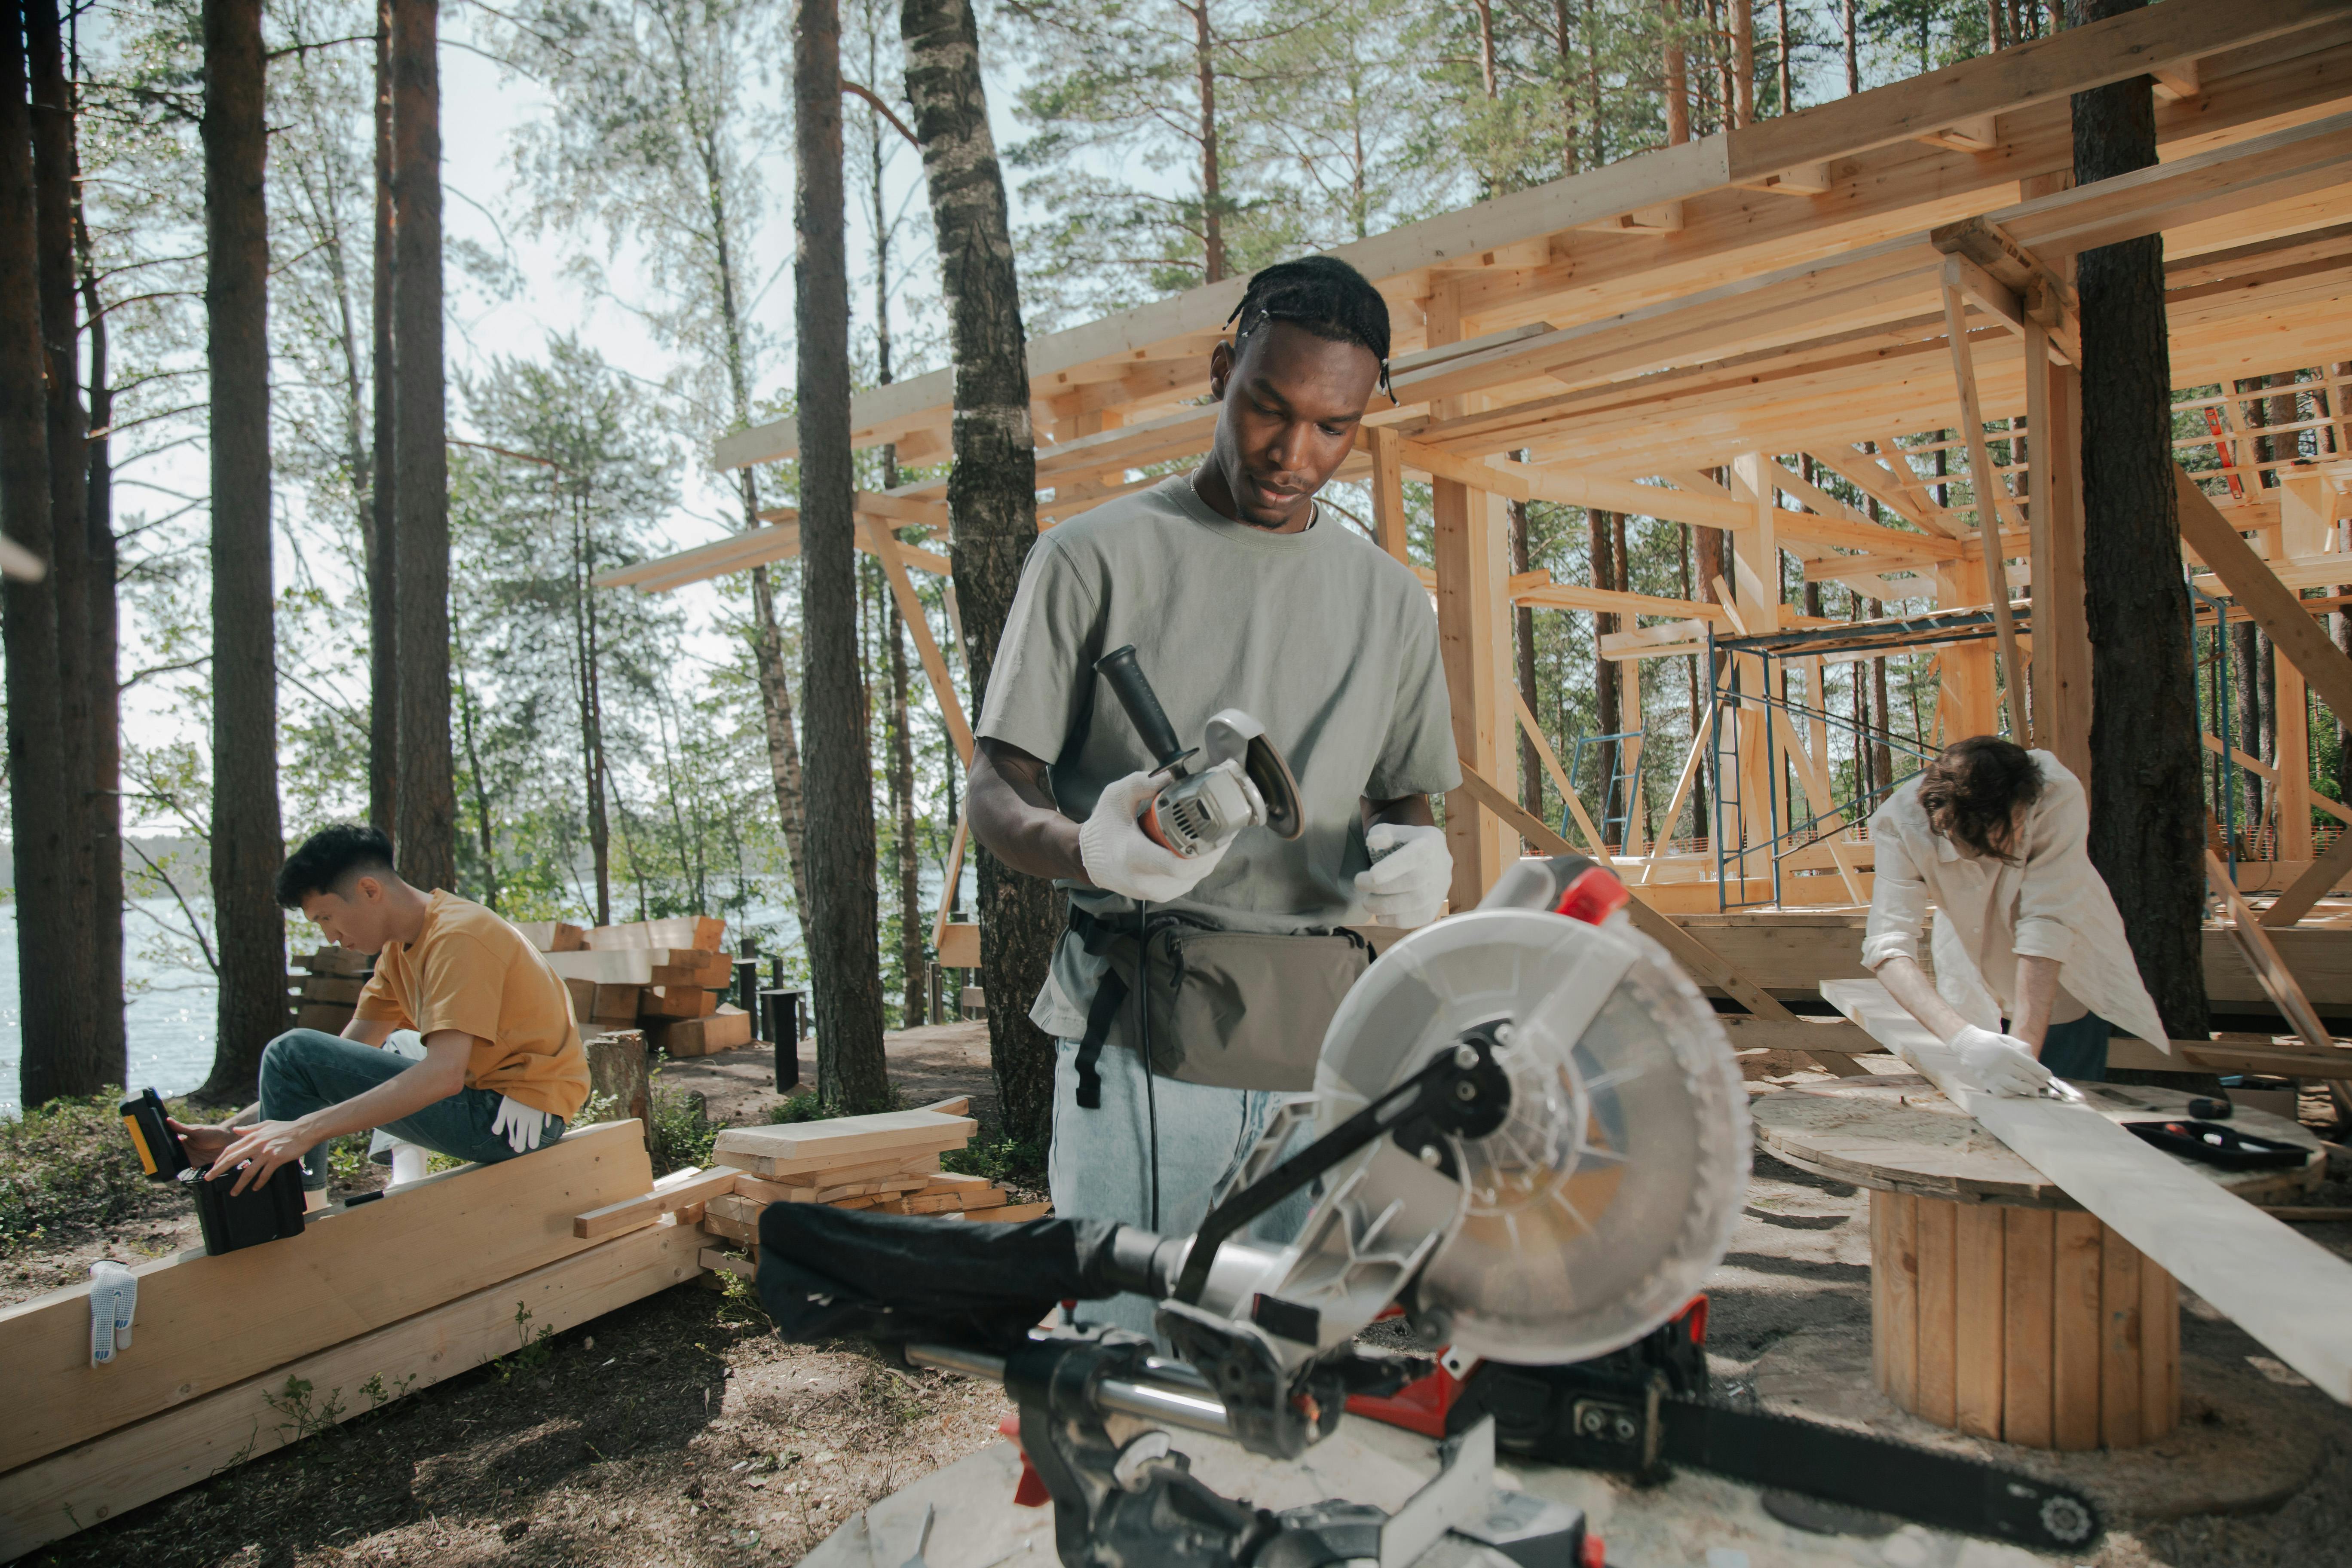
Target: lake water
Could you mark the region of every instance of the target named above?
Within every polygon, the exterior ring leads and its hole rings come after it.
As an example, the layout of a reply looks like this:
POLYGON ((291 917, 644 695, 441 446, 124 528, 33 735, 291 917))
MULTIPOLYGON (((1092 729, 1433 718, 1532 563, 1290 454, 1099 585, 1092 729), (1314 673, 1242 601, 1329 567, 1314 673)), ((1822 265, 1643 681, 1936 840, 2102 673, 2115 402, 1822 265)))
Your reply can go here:
MULTIPOLYGON (((136 952, 145 936, 139 915, 128 913, 129 940, 124 970, 130 991, 125 1010, 130 1086, 134 1089, 152 1087, 168 1097, 197 1088, 210 1068, 215 1031, 216 987, 209 975, 163 968, 140 959, 136 952)), ((16 902, 0 903, 0 1115, 14 1115, 19 1108, 19 1061, 22 1047, 16 902)))

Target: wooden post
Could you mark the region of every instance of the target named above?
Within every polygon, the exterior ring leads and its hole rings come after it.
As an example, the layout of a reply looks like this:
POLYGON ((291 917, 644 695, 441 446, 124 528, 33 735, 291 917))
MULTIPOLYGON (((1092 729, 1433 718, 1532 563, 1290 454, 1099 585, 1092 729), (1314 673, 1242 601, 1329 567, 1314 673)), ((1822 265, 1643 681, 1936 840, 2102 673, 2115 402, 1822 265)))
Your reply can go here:
POLYGON ((1963 296, 1952 280, 1956 258, 1948 258, 1943 292, 1944 310, 1970 467, 1969 474, 1986 577, 2000 651, 2011 737, 2022 745, 2030 736, 2025 716, 2024 684, 2000 535, 2005 486, 1990 461, 1979 400, 1968 342, 1963 296))
MULTIPOLYGON (((1753 507, 1754 527, 1732 532, 1740 624, 1749 636, 1779 630, 1782 623, 1773 458, 1764 454, 1747 454, 1735 458, 1731 471, 1740 496, 1753 507)), ((1740 820, 1749 847, 1739 855, 1739 875, 1746 879, 1770 875, 1769 838, 1780 770, 1768 759, 1770 711, 1762 706, 1742 702, 1735 730, 1738 763, 1740 820)), ((1749 655, 1734 660, 1744 694, 1766 696, 1763 661, 1749 655)))
POLYGON ((1402 490, 1402 437, 1392 426, 1370 426, 1365 431, 1373 467, 1372 493, 1375 527, 1381 546, 1401 563, 1410 563, 1407 522, 1402 490))
POLYGON ((2309 861, 2314 858, 2307 689, 2304 678, 2289 660, 2277 660, 2274 679, 2276 776, 2278 816, 2276 859, 2283 861, 2309 861))
POLYGON ((2047 331, 2029 316, 2026 322, 2030 524, 2034 654, 2030 665, 2034 744, 2050 751, 2087 786, 2090 774, 2090 655, 2084 600, 2080 440, 2080 370, 2051 359, 2047 331))
MULTIPOLYGON (((1644 729, 1640 684, 1642 660, 1622 660, 1618 664, 1620 729, 1634 732, 1635 738, 1622 743, 1625 768, 1631 779, 1637 780, 1643 744, 1640 732, 1644 729)), ((1640 793, 1637 787, 1631 789, 1623 805, 1627 813, 1620 854, 1627 858, 1643 855, 1646 828, 1643 816, 1640 793)))

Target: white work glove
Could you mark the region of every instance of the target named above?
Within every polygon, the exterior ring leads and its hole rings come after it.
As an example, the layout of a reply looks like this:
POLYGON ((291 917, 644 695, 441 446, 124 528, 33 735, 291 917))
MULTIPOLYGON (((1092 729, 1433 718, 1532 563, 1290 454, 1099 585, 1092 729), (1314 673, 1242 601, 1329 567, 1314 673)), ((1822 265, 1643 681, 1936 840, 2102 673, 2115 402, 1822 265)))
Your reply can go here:
POLYGON ((1437 917, 1450 889, 1453 863, 1442 827, 1383 823, 1373 826, 1366 834, 1366 844, 1375 859, 1370 868, 1356 875, 1355 885, 1358 899, 1370 919, 1380 923, 1408 929, 1428 924, 1437 917))
POLYGON ((1960 1079, 1971 1088, 2000 1096, 2025 1097, 2036 1095, 2053 1079, 2052 1072, 2036 1058, 2031 1047, 2021 1040, 1976 1026, 1967 1026, 1948 1044, 1958 1060, 1960 1079))
POLYGON ((119 1352, 131 1348, 137 1295, 137 1279, 127 1267, 109 1259, 92 1263, 89 1298, 91 1312, 91 1365, 110 1363, 119 1352))
POLYGON ((1139 771, 1105 786, 1093 811, 1081 828, 1080 851, 1086 873, 1097 887, 1137 900, 1161 903, 1182 898, 1216 868, 1232 841, 1189 859, 1152 841, 1137 820, 1139 809, 1159 792, 1164 780, 1139 771))
POLYGON ((522 1104, 509 1097, 501 1096, 500 1105, 490 1129, 495 1136, 502 1133, 516 1154, 527 1153, 538 1147, 548 1120, 548 1113, 522 1104))

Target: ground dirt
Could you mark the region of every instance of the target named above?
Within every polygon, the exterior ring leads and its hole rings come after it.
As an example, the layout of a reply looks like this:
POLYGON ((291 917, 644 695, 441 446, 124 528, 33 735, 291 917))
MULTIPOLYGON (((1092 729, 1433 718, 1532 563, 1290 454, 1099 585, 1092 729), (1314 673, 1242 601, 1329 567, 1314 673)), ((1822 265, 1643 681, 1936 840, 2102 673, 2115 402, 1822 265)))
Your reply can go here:
MULTIPOLYGON (((1009 1407, 996 1387, 889 1365, 859 1347, 781 1343, 747 1289, 674 1289, 35 1552, 30 1563, 306 1568, 341 1563, 702 1565, 793 1563, 857 1511, 914 1479, 986 1446, 1009 1407)), ((1867 1194, 1761 1157, 1731 1251, 1710 1282, 1713 1364, 1729 1396, 1777 1405, 1773 1374, 1802 1340, 1868 1343, 1867 1194)), ((2260 1345, 2193 1298, 2183 1318, 2183 1347, 2229 1408, 2284 1401, 2307 1439, 2309 1473, 2250 1511, 2159 1518, 2134 1514, 2125 1496, 2109 1500, 2115 1527, 2093 1562, 2099 1568, 2298 1568, 2352 1563, 2352 1415, 2312 1389, 2284 1384, 2260 1345)), ((983 1026, 962 1024, 893 1036, 892 1068, 907 1104, 971 1092, 987 1136, 993 1121, 983 1026)), ((100 1237, 64 1237, 7 1265, 8 1300, 84 1277, 93 1256, 148 1257, 191 1242, 167 1202, 100 1237)), ((745 1051, 669 1067, 663 1083, 702 1095, 715 1121, 758 1121, 778 1101, 766 1053, 745 1051)), ((2352 1256, 2352 1224, 2298 1227, 2337 1252, 2352 1256)), ((2352 1184, 2337 1179, 2307 1201, 2352 1205, 2352 1184)), ((1870 1398, 1864 1357, 1843 1391, 1870 1398)), ((1886 1542, 1887 1562, 1906 1563, 1897 1536, 1886 1542)), ((1696 1568, 1661 1560, 1620 1568, 1696 1568)))

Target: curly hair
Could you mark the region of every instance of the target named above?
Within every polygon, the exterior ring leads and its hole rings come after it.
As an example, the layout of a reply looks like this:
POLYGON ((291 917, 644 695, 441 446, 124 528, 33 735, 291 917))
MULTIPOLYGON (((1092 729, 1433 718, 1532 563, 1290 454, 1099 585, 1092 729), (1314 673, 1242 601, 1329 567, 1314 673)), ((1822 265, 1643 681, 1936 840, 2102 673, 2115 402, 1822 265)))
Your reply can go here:
POLYGON ((1234 337, 1235 353, 1251 333, 1268 321, 1286 321, 1326 341, 1353 342, 1370 351, 1380 363, 1380 388, 1395 399, 1389 386, 1390 317, 1386 300, 1360 272, 1345 262, 1328 256, 1311 256, 1265 268, 1250 277, 1242 300, 1226 323, 1240 322, 1234 337))
POLYGON ((2017 857, 1994 844, 1993 836, 2008 827, 2018 809, 2037 801, 2043 786, 2039 769, 2026 750, 1998 735, 1981 735, 1961 740, 1946 748, 1921 772, 1917 798, 1934 832, 1970 848, 1979 855, 2014 863, 2017 857))

